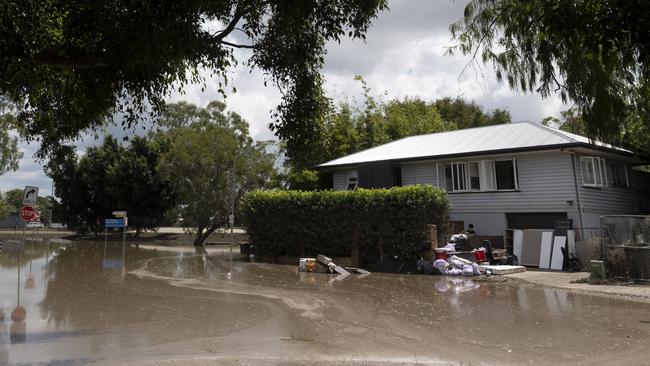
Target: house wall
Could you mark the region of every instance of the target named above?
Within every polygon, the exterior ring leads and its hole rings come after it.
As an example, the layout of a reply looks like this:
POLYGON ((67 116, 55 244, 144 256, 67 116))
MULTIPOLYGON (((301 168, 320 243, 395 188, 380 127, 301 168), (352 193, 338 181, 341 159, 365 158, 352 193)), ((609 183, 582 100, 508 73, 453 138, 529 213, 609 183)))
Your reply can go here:
MULTIPOLYGON (((483 156, 466 159, 456 159, 452 161, 475 161, 483 159, 498 160, 509 160, 516 157, 519 189, 510 191, 486 192, 449 192, 451 210, 450 215, 453 221, 464 221, 466 226, 470 223, 474 224, 477 235, 502 235, 507 227, 506 213, 523 213, 566 212, 568 218, 573 219, 575 227, 591 228, 600 227, 600 216, 607 214, 633 214, 639 212, 638 190, 648 189, 644 187, 635 187, 635 181, 645 182, 645 179, 634 179, 630 165, 628 171, 631 188, 612 187, 613 176, 609 164, 612 160, 606 157, 608 186, 597 188, 583 187, 579 154, 574 154, 568 151, 547 151, 534 153, 523 153, 512 155, 483 156), (574 175, 573 158, 575 163, 575 170, 582 209, 582 220, 580 220, 574 175)), ((402 185, 429 184, 445 189, 445 164, 452 162, 451 160, 401 163, 402 185)), ((348 170, 334 172, 334 189, 346 189, 348 170)))
POLYGON ((0 228, 22 228, 25 226, 25 222, 21 219, 20 219, 18 214, 16 213, 11 213, 6 217, 0 220, 0 228))
POLYGON ((355 169, 342 169, 333 171, 333 190, 344 190, 348 187, 349 179, 350 175, 357 171, 355 169))
POLYGON ((368 188, 390 188, 393 184, 391 166, 391 162, 380 162, 374 163, 361 164, 357 167, 358 171, 358 177, 359 187, 368 188))
MULTIPOLYGON (((597 154, 576 154, 575 159, 578 172, 578 180, 584 217, 586 227, 595 227, 590 225, 594 225, 598 222, 596 227, 600 226, 599 219, 600 215, 613 214, 634 214, 638 212, 637 201, 638 196, 632 187, 628 188, 618 187, 612 187, 613 177, 610 165, 611 162, 625 163, 621 161, 605 157, 606 167, 607 185, 602 187, 586 187, 582 185, 582 170, 580 164, 580 156, 600 156, 597 154)), ((631 168, 627 166, 629 178, 631 174, 631 168)))
MULTIPOLYGON (((469 159, 457 159, 453 161, 476 161, 481 159, 500 160, 510 160, 516 156, 518 176, 519 189, 511 191, 485 192, 450 192, 451 220, 474 224, 476 232, 481 235, 502 235, 507 226, 506 213, 560 212, 564 212, 578 224, 577 200, 570 154, 558 151, 553 152, 477 157, 469 159), (572 205, 566 202, 572 200, 572 205)), ((452 161, 430 161, 432 162, 406 163, 402 165, 402 181, 404 185, 413 184, 430 184, 445 189, 445 176, 444 165, 452 161)))

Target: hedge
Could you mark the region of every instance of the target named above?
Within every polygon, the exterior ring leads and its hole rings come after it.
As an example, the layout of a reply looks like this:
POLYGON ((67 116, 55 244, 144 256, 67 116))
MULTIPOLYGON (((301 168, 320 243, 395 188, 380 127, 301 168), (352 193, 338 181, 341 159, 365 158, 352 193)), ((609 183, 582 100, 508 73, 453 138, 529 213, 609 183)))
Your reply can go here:
POLYGON ((257 256, 312 256, 323 254, 334 257, 351 255, 355 240, 362 262, 368 264, 395 257, 403 259, 415 258, 424 239, 424 228, 426 224, 436 224, 443 232, 448 222, 448 200, 445 192, 427 184, 385 189, 359 189, 352 191, 312 191, 260 190, 251 192, 243 197, 240 208, 254 252, 257 256))

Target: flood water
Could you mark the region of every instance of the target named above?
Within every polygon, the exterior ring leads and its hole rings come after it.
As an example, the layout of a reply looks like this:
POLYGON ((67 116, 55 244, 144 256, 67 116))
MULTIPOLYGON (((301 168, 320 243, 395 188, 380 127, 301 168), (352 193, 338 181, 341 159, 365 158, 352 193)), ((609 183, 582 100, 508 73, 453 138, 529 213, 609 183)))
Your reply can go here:
POLYGON ((227 249, 208 249, 208 253, 196 253, 192 247, 135 246, 119 243, 71 242, 48 240, 27 240, 23 246, 17 241, 6 241, 0 260, 0 343, 0 365, 46 364, 63 365, 100 364, 207 364, 211 365, 360 364, 433 364, 437 365, 524 364, 580 365, 584 364, 649 365, 650 304, 522 285, 430 276, 380 274, 342 278, 324 274, 296 273, 296 267, 230 261, 227 249))

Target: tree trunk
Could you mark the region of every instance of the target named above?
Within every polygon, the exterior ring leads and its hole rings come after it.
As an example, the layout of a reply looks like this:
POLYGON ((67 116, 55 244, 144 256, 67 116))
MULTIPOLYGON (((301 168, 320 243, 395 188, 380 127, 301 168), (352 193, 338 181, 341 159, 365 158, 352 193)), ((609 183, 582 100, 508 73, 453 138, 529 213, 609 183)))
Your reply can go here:
POLYGON ((203 238, 203 231, 204 227, 200 226, 202 227, 198 227, 196 233, 193 243, 194 246, 202 246, 203 244, 204 239, 203 238))
POLYGON ((196 237, 195 238, 194 242, 194 246, 203 246, 204 241, 221 225, 215 223, 215 224, 210 225, 205 231, 205 233, 203 233, 203 228, 198 228, 196 237))
POLYGON ((193 244, 195 246, 203 246, 203 244, 205 240, 205 238, 202 232, 202 229, 201 231, 197 231, 193 244))

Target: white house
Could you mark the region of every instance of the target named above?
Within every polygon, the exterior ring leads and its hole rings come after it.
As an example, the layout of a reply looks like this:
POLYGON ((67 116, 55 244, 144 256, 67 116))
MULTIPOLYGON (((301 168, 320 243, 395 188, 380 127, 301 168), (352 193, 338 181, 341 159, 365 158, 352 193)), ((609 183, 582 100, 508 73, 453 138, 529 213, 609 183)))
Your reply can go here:
POLYGON ((576 228, 599 228, 601 215, 647 213, 650 208, 650 174, 632 169, 633 165, 650 165, 648 157, 641 157, 628 150, 535 123, 523 122, 436 133, 409 137, 326 162, 318 167, 333 172, 333 189, 374 188, 416 184, 429 184, 446 190, 449 194, 452 221, 465 227, 472 223, 478 235, 503 235, 506 228, 523 229, 528 228, 551 229, 556 219, 572 219, 576 228))

